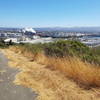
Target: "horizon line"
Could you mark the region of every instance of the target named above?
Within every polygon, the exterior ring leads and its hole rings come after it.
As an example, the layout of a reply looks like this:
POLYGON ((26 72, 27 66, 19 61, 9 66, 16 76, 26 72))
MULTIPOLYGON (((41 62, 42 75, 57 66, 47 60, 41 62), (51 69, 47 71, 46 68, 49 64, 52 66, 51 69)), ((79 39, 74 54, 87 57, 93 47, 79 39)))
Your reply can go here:
MULTIPOLYGON (((30 28, 100 28, 100 26, 49 26, 51 27, 47 26, 43 26, 43 27, 28 27, 30 28)), ((21 27, 14 27, 10 26, 12 27, 8 26, 10 27, 6 26, 0 26, 0 28, 26 28, 29 26, 21 27)))

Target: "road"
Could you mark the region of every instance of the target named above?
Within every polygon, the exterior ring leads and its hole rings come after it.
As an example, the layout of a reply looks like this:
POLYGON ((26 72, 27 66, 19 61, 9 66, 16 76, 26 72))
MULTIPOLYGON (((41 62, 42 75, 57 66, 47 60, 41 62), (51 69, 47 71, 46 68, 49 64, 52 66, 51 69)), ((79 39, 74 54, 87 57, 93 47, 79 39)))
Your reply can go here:
POLYGON ((18 70, 11 68, 8 66, 8 60, 1 52, 0 54, 0 100, 35 100, 36 96, 37 95, 33 92, 32 91, 32 90, 21 86, 17 86, 13 83, 16 73, 17 75, 18 70))

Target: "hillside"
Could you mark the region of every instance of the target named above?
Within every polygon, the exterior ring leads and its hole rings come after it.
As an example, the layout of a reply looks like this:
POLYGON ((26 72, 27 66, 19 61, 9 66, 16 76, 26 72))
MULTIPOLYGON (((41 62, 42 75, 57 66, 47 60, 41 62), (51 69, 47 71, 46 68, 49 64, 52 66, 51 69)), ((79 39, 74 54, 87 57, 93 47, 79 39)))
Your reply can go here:
POLYGON ((98 52, 98 48, 93 49, 88 47, 85 45, 77 41, 56 41, 58 42, 43 44, 23 44, 10 46, 9 48, 3 49, 2 50, 2 51, 10 60, 9 64, 14 68, 18 68, 20 71, 16 76, 16 78, 14 82, 16 85, 22 85, 26 87, 31 88, 38 94, 38 100, 100 100, 100 61, 99 63, 100 56, 98 52))
MULTIPOLYGON (((33 62, 28 59, 21 54, 13 51, 15 49, 7 49, 2 51, 7 55, 10 60, 9 65, 15 68, 19 68, 20 69, 20 73, 16 76, 16 80, 13 82, 17 85, 22 85, 26 87, 31 88, 39 95, 38 98, 40 100, 100 100, 100 89, 98 88, 85 89, 81 87, 75 82, 67 77, 59 71, 51 68, 49 68, 45 65, 39 63, 35 61, 33 62)), ((42 60, 43 62, 43 59, 42 60)))

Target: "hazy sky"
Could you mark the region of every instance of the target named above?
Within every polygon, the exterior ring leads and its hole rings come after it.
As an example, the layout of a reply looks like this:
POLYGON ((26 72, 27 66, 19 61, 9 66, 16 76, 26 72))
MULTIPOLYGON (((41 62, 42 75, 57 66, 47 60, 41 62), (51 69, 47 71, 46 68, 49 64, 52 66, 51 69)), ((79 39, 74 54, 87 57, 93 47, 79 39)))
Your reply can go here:
POLYGON ((0 27, 58 27, 56 26, 62 27, 79 26, 100 26, 100 0, 0 0, 0 27))

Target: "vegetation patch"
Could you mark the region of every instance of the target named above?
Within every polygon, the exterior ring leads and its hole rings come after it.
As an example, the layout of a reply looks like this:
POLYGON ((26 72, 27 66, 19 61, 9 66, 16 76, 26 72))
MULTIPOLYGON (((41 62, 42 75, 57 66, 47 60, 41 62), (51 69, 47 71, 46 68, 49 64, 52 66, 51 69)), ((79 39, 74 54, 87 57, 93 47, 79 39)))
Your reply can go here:
POLYGON ((100 68, 92 65, 91 64, 82 62, 80 59, 72 57, 63 58, 59 58, 49 57, 45 56, 46 59, 43 60, 43 57, 39 56, 44 63, 45 63, 44 65, 37 62, 38 61, 33 61, 33 62, 26 58, 30 55, 26 56, 25 58, 21 52, 18 52, 16 54, 16 50, 18 51, 18 48, 14 49, 15 48, 10 48, 8 49, 3 50, 6 55, 7 55, 9 59, 11 59, 9 63, 11 67, 19 68, 21 72, 16 75, 16 80, 13 82, 18 85, 22 85, 26 87, 31 88, 37 93, 39 94, 37 100, 99 100, 100 98, 99 93, 100 95, 100 89, 96 87, 97 88, 93 88, 96 86, 100 86, 100 68), (88 90, 85 88, 80 88, 78 84, 80 84, 81 84, 88 87, 88 90), (90 90, 89 88, 93 87, 90 90), (78 83, 77 85, 76 82, 78 83))
POLYGON ((7 48, 9 46, 5 44, 4 41, 1 40, 0 43, 0 48, 7 48))
POLYGON ((27 52, 29 52, 36 56, 38 54, 42 52, 45 53, 46 56, 53 57, 57 57, 62 58, 67 57, 69 56, 74 57, 74 56, 79 58, 84 61, 86 61, 90 63, 100 64, 100 53, 98 48, 91 48, 82 43, 81 43, 78 41, 73 41, 65 40, 67 41, 63 40, 58 40, 60 41, 55 41, 55 42, 40 44, 42 43, 34 44, 22 44, 18 45, 18 49, 19 47, 22 53, 27 52))

